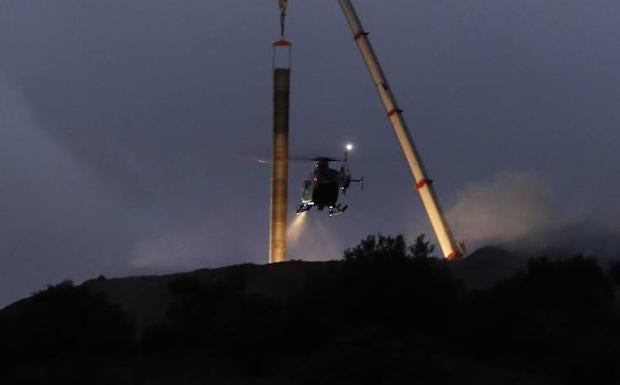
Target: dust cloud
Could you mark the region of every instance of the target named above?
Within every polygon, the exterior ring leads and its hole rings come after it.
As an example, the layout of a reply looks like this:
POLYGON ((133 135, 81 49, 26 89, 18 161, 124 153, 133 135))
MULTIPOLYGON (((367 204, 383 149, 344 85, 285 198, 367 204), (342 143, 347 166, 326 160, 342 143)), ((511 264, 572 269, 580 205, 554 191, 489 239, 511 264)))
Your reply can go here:
POLYGON ((617 219, 608 219, 594 216, 586 218, 576 216, 571 213, 564 213, 554 209, 553 202, 554 195, 551 184, 541 175, 520 171, 502 171, 490 179, 467 185, 458 193, 456 202, 447 212, 448 218, 458 239, 465 239, 470 251, 485 245, 496 245, 528 255, 557 254, 582 254, 598 256, 604 258, 620 258, 620 227, 617 219))
POLYGON ((489 180, 467 185, 458 195, 456 204, 447 212, 456 233, 471 242, 500 243, 514 240, 529 234, 543 231, 553 226, 554 221, 551 206, 552 193, 549 183, 540 176, 516 171, 504 171, 489 180))

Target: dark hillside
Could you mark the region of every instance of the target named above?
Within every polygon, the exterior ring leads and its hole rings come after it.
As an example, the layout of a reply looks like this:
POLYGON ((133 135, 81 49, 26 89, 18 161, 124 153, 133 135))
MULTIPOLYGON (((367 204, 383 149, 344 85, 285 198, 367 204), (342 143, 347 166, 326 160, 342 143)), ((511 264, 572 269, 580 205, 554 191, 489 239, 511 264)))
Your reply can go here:
POLYGON ((527 258, 523 256, 512 253, 500 247, 490 247, 480 248, 466 258, 459 260, 449 265, 455 277, 462 280, 468 288, 488 288, 508 278, 518 272, 523 271, 527 268, 527 258))
POLYGON ((245 295, 263 296, 282 303, 302 289, 309 278, 324 275, 334 275, 338 269, 338 262, 308 262, 294 261, 283 264, 261 265, 244 264, 215 269, 203 269, 192 272, 160 276, 149 276, 112 279, 96 279, 87 281, 82 285, 94 293, 100 293, 106 296, 110 302, 119 304, 130 316, 139 330, 162 321, 173 299, 170 289, 171 283, 180 280, 194 280, 202 284, 219 285, 227 282, 242 281, 245 295))
POLYGON ((77 287, 68 282, 53 286, 0 312, 0 382, 10 384, 38 384, 42 383, 89 384, 402 384, 614 384, 620 383, 620 372, 614 360, 620 353, 620 316, 615 295, 620 274, 616 263, 609 272, 590 258, 557 255, 558 259, 518 260, 499 248, 486 248, 455 264, 428 257, 432 249, 421 237, 408 246, 402 237, 369 237, 354 248, 346 251, 344 260, 324 263, 293 262, 264 266, 244 265, 165 276, 91 280, 77 287))

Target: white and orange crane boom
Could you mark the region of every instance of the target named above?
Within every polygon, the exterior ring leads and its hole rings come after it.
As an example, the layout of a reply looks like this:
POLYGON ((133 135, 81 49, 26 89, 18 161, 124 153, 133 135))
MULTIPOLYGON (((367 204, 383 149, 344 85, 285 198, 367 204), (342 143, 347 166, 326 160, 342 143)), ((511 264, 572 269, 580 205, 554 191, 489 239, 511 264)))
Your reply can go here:
POLYGON ((397 137, 414 178, 416 186, 431 223, 444 257, 448 259, 457 259, 465 254, 464 245, 456 241, 451 231, 438 201, 431 179, 429 179, 416 149, 409 130, 387 81, 381 66, 357 14, 350 0, 338 0, 352 31, 356 42, 378 92, 380 98, 384 105, 389 120, 397 137))
MULTIPOLYGON (((419 193, 444 257, 451 260, 464 256, 466 251, 463 243, 456 241, 450 229, 440 205, 431 180, 427 175, 399 106, 390 88, 378 59, 368 38, 368 34, 364 29, 350 0, 338 0, 353 33, 354 39, 358 46, 386 111, 387 116, 393 128, 413 176, 416 188, 419 193)), ((281 35, 284 36, 285 20, 289 0, 278 0, 281 19, 281 35)))

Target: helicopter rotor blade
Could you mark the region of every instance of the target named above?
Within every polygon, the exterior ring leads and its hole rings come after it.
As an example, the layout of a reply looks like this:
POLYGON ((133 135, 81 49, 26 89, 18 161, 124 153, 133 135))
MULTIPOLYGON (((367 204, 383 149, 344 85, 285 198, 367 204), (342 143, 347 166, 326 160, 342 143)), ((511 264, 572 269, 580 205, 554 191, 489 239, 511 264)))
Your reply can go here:
MULTIPOLYGON (((348 160, 341 157, 339 158, 336 157, 320 156, 293 155, 288 157, 289 162, 293 163, 314 162, 322 161, 331 162, 345 162, 348 160)), ((243 153, 242 152, 241 157, 247 160, 254 161, 263 164, 272 164, 273 162, 270 156, 264 156, 267 154, 261 154, 257 155, 253 154, 243 153)))

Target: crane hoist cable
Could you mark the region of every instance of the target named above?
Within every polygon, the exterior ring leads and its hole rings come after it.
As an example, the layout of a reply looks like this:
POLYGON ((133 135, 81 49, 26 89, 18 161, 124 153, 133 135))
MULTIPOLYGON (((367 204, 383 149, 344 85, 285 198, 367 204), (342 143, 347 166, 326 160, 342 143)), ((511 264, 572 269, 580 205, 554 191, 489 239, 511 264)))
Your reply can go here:
POLYGON ((281 31, 281 37, 284 37, 285 31, 285 21, 288 4, 288 0, 279 0, 280 17, 281 31))
POLYGON ((288 4, 288 0, 278 0, 278 4, 280 15, 281 33, 280 40, 273 42, 273 64, 274 68, 285 68, 290 69, 291 65, 291 49, 292 45, 285 37, 285 19, 287 14, 288 4))

